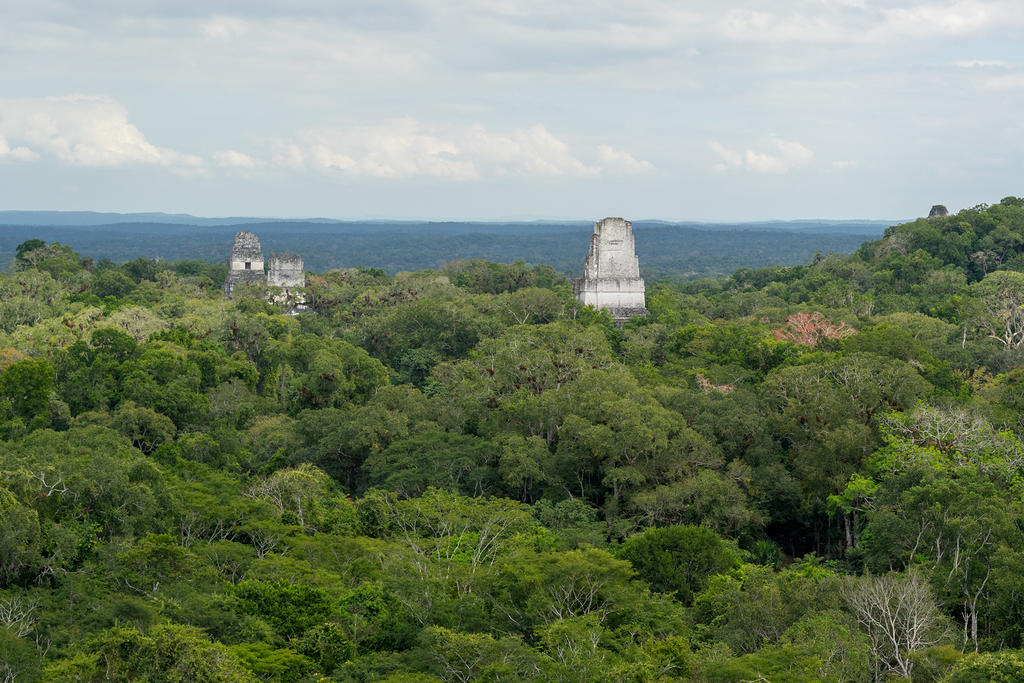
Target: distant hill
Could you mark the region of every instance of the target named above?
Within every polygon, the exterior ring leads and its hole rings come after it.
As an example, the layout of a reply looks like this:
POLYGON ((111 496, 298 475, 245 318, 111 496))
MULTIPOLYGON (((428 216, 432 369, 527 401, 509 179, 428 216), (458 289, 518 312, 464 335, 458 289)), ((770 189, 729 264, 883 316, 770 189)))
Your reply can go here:
MULTIPOLYGON (((72 245, 79 253, 120 262, 142 257, 170 260, 197 259, 218 262, 226 259, 235 230, 250 228, 258 234, 266 253, 286 251, 302 253, 308 270, 361 266, 380 268, 390 273, 437 267, 451 260, 480 258, 498 262, 522 260, 532 264, 545 263, 570 276, 581 270, 592 228, 591 221, 511 222, 334 221, 329 219, 280 220, 260 218, 200 218, 178 214, 106 214, 83 212, 0 212, 0 266, 11 262, 17 243, 33 238, 72 245)), ((770 221, 751 223, 677 223, 643 220, 633 222, 642 272, 648 277, 694 278, 727 274, 738 268, 802 263, 818 252, 852 252, 865 240, 878 238, 892 221, 770 221)))

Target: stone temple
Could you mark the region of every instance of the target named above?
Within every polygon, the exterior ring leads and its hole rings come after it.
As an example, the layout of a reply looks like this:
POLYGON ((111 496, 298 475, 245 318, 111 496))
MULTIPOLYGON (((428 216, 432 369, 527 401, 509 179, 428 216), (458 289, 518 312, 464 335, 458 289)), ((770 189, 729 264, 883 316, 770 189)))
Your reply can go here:
POLYGON ((254 284, 263 285, 266 281, 266 276, 264 270, 264 260, 260 243, 256 235, 247 230, 236 233, 229 260, 229 271, 224 284, 224 293, 230 297, 239 284, 254 284))
POLYGON ((588 254, 586 258, 583 277, 573 280, 573 291, 580 303, 600 309, 608 310, 615 322, 621 324, 633 317, 646 315, 645 284, 639 273, 631 222, 619 217, 609 217, 595 223, 588 254))
POLYGON ((296 311, 305 309, 301 293, 293 292, 294 288, 301 288, 306 284, 303 257, 292 254, 276 254, 271 256, 265 273, 263 255, 258 237, 250 231, 240 231, 235 236, 229 261, 229 271, 224 284, 225 295, 231 298, 236 287, 243 284, 254 284, 264 288, 275 288, 267 294, 273 302, 292 305, 296 311))

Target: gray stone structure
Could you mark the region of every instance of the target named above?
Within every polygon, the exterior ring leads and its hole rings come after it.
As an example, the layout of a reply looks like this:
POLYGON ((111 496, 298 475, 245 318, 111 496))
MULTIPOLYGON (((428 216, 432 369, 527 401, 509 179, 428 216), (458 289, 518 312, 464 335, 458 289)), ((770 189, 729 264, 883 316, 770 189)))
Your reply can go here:
POLYGON ((948 212, 947 208, 943 205, 934 205, 931 209, 928 216, 929 218, 938 217, 944 217, 948 216, 948 212))
POLYGON ((296 287, 303 287, 305 283, 304 263, 301 256, 289 253, 272 255, 269 262, 269 268, 267 278, 267 285, 275 287, 280 287, 286 290, 296 287))
POLYGON ((229 298, 233 293, 236 287, 241 284, 254 284, 263 285, 266 281, 262 251, 259 240, 255 234, 247 230, 236 233, 229 260, 229 271, 224 284, 224 292, 229 298))
POLYGON ((586 258, 583 277, 573 280, 573 291, 580 303, 600 309, 608 310, 615 322, 621 324, 636 316, 646 315, 645 292, 645 281, 640 277, 631 222, 619 217, 609 217, 595 223, 588 254, 586 258))

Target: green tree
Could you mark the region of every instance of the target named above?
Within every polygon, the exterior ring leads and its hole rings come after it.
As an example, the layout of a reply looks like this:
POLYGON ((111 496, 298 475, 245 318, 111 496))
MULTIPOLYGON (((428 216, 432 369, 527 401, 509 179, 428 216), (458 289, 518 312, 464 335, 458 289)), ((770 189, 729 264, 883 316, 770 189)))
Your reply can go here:
POLYGON ((289 406, 297 411, 304 408, 340 407, 349 402, 365 403, 379 387, 385 386, 388 382, 388 375, 383 365, 363 350, 343 341, 315 337, 311 335, 301 335, 289 342, 275 348, 273 355, 282 365, 280 380, 283 394, 289 406))
POLYGON ((1021 680, 1024 676, 1024 656, 1019 652, 1001 652, 974 655, 967 658, 948 675, 942 679, 945 683, 1008 683, 1021 680))
POLYGON ((263 618, 284 638, 300 636, 309 629, 327 620, 334 608, 332 601, 326 592, 309 584, 249 579, 237 584, 236 595, 242 611, 263 618))
POLYGON ((244 683, 258 681, 225 646, 205 638, 200 630, 190 626, 175 624, 160 624, 144 634, 134 629, 118 626, 101 633, 86 646, 91 657, 81 657, 57 662, 47 667, 44 673, 45 679, 64 681, 143 680, 155 683, 178 683, 186 681, 208 681, 212 683, 244 683))
POLYGON ((20 504, 13 494, 5 488, 0 487, 0 587, 4 587, 25 576, 38 571, 42 561, 41 552, 41 536, 38 514, 30 508, 20 504))
POLYGON ((363 465, 370 484, 383 486, 409 496, 420 496, 430 487, 442 488, 470 495, 492 495, 499 492, 495 469, 498 453, 495 445, 482 438, 436 430, 429 430, 410 438, 394 442, 385 449, 370 456, 363 465))
POLYGON ((710 577, 724 572, 737 565, 738 559, 735 552, 714 533, 708 529, 694 526, 675 526, 649 529, 628 539, 618 553, 620 557, 629 561, 637 571, 639 576, 647 581, 655 591, 674 594, 683 604, 690 604, 694 595, 705 588, 710 577))
POLYGON ((724 642, 734 651, 741 654, 752 653, 764 646, 778 644, 790 627, 815 613, 829 609, 838 610, 842 605, 838 594, 842 578, 810 558, 778 574, 768 567, 745 564, 727 573, 711 577, 707 588, 694 598, 694 617, 698 623, 706 625, 709 635, 715 640, 724 642))
POLYGON ((45 360, 25 359, 9 365, 0 376, 0 396, 8 399, 15 415, 25 420, 31 428, 49 425, 49 405, 54 386, 55 374, 53 367, 45 360))
POLYGON ((92 291, 100 298, 105 298, 109 296, 117 298, 122 298, 130 294, 135 287, 136 282, 122 271, 115 269, 104 271, 96 276, 93 280, 91 287, 92 291))
POLYGON ((519 639, 511 636, 496 638, 486 634, 457 633, 441 627, 433 626, 423 630, 423 647, 431 658, 435 669, 443 680, 465 682, 482 679, 501 680, 521 680, 529 676, 536 667, 536 654, 519 639))

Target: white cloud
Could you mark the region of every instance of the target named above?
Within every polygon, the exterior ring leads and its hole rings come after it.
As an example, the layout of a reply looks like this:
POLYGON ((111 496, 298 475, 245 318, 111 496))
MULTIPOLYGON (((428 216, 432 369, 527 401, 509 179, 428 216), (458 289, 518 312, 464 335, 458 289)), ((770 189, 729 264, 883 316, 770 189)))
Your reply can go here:
POLYGON ((769 12, 757 10, 732 10, 720 21, 720 31, 728 38, 739 41, 774 42, 834 42, 842 37, 840 27, 827 16, 810 17, 798 13, 794 13, 783 16, 769 12))
POLYGON ((199 157, 156 146, 147 141, 141 131, 129 122, 125 108, 114 100, 100 96, 73 95, 35 99, 0 99, 0 136, 20 146, 11 151, 24 158, 41 153, 51 156, 69 165, 91 167, 115 167, 134 164, 153 165, 186 169, 203 167, 203 161, 199 157))
POLYGON ((1004 0, 966 0, 918 2, 908 7, 878 7, 878 3, 839 1, 807 3, 793 2, 790 10, 730 9, 719 21, 719 30, 727 38, 742 42, 851 44, 870 43, 893 43, 914 38, 953 37, 980 33, 995 27, 1020 24, 1024 17, 1024 12, 1018 4, 1004 0))
POLYGON ((572 154, 568 145, 550 132, 540 123, 527 128, 518 129, 507 135, 489 134, 482 125, 472 126, 465 138, 465 147, 480 163, 495 166, 493 170, 500 174, 555 176, 592 176, 600 173, 600 168, 585 164, 572 154))
POLYGON ((376 126, 347 129, 317 129, 302 133, 297 141, 283 145, 275 155, 276 162, 291 166, 305 165, 321 171, 341 171, 352 175, 382 178, 400 178, 422 176, 458 179, 475 178, 477 172, 472 162, 460 157, 460 150, 454 143, 424 129, 415 119, 400 119, 376 126))
POLYGON ((647 161, 637 159, 627 152, 623 150, 618 150, 606 145, 599 145, 597 149, 599 159, 602 163, 607 165, 608 170, 613 171, 617 170, 622 173, 632 175, 642 174, 650 172, 655 169, 654 165, 647 161))
POLYGON ((734 169, 742 169, 757 173, 768 173, 775 174, 786 173, 791 169, 809 163, 813 157, 813 152, 799 142, 773 138, 771 142, 775 149, 771 152, 761 152, 749 149, 742 152, 728 148, 714 140, 707 144, 722 160, 713 166, 714 170, 721 172, 734 169))
POLYGON ((251 169, 261 165, 261 162, 246 154, 232 150, 223 150, 214 153, 213 157, 218 166, 226 168, 251 169))
POLYGON ((967 69, 973 69, 977 68, 981 69, 994 68, 1008 68, 1011 66, 1008 62, 1000 60, 967 60, 965 61, 959 61, 952 63, 957 67, 967 69))
POLYGON ((743 153, 730 149, 715 141, 711 141, 707 143, 709 148, 711 149, 721 157, 721 161, 712 168, 717 171, 724 171, 733 168, 738 168, 743 165, 743 153))
POLYGON ((38 159, 38 154, 26 147, 22 146, 11 148, 8 142, 4 137, 0 136, 0 160, 7 159, 18 161, 32 161, 38 159))
MULTIPOLYGON (((386 122, 376 126, 345 129, 317 129, 304 132, 294 139, 279 142, 274 148, 273 163, 290 168, 309 168, 326 172, 340 172, 355 176, 382 178, 430 177, 453 180, 467 180, 490 176, 507 176, 586 177, 601 174, 602 166, 584 163, 572 153, 568 144, 539 124, 505 133, 492 133, 479 124, 457 129, 441 130, 428 128, 412 117, 386 122)), ((620 173, 628 165, 628 172, 633 172, 647 164, 608 147, 608 151, 614 158, 601 158, 604 162, 617 161, 620 173)))
POLYGON ((200 25, 200 31, 206 38, 218 40, 230 40, 244 35, 248 32, 249 26, 246 22, 234 17, 218 16, 210 19, 204 22, 200 25))
POLYGON ((996 22, 1005 20, 1009 18, 1000 3, 986 2, 978 0, 962 0, 957 2, 947 3, 926 2, 907 8, 881 9, 884 20, 874 29, 877 34, 889 36, 908 36, 925 37, 946 35, 953 36, 974 33, 990 27, 996 22))
POLYGON ((852 160, 837 160, 832 162, 832 167, 839 169, 853 168, 857 166, 859 162, 852 160))

